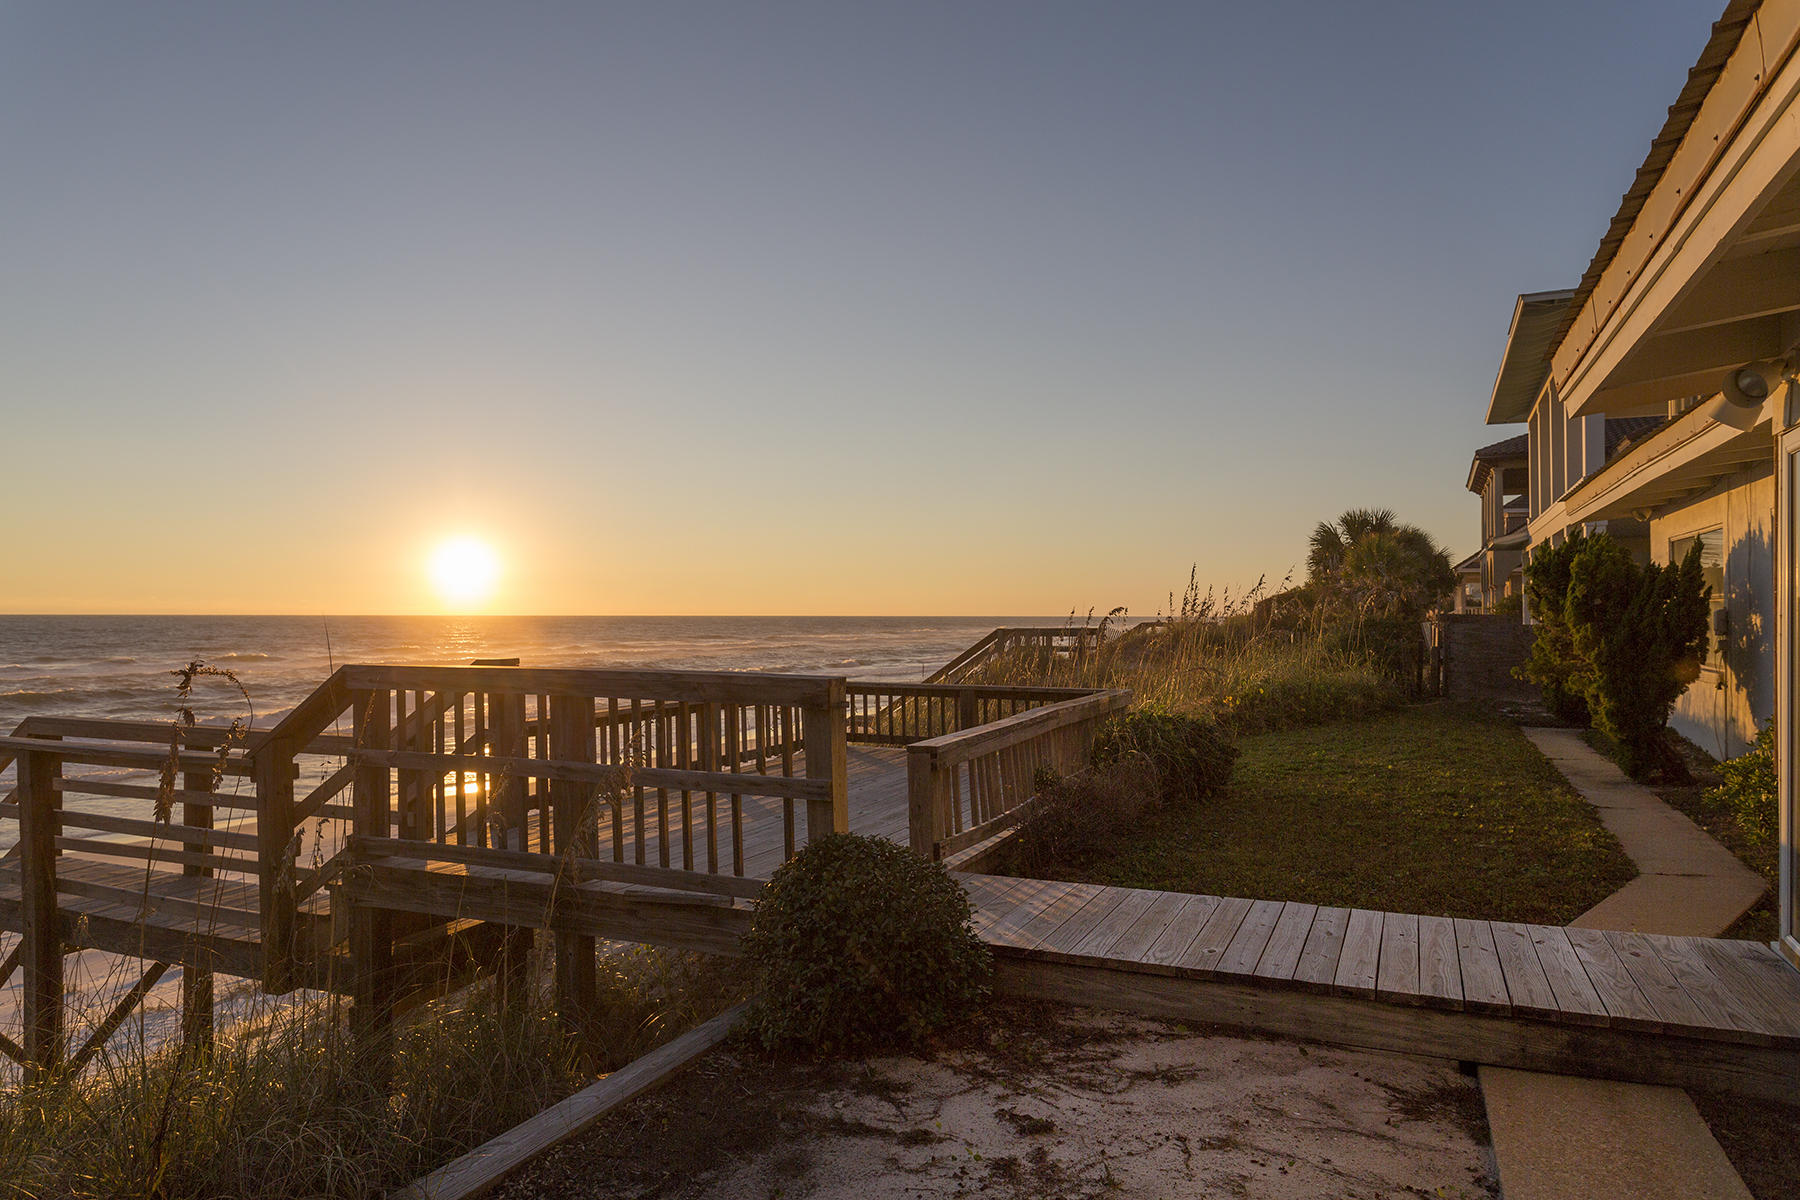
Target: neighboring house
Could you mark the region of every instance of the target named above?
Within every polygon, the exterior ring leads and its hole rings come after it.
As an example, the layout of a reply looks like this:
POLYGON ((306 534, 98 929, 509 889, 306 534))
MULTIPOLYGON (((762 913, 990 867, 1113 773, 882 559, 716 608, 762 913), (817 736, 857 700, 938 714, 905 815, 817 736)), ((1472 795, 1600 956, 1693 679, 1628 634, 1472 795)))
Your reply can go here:
POLYGON ((1796 804, 1800 735, 1795 699, 1800 680, 1800 596, 1795 588, 1800 464, 1800 141, 1800 0, 1732 0, 1711 35, 1577 288, 1520 296, 1488 411, 1489 424, 1527 423, 1527 541, 1533 546, 1562 539, 1575 527, 1606 528, 1653 561, 1668 562, 1697 542, 1714 589, 1714 636, 1705 671, 1678 703, 1676 727, 1715 754, 1741 751, 1759 723, 1775 718, 1781 782, 1781 949, 1798 966, 1796 804))
POLYGON ((1493 612, 1502 599, 1522 592, 1522 567, 1529 499, 1529 435, 1519 435, 1481 448, 1473 455, 1467 487, 1481 498, 1481 549, 1458 567, 1459 576, 1468 567, 1478 586, 1477 602, 1464 609, 1460 590, 1458 611, 1493 612))

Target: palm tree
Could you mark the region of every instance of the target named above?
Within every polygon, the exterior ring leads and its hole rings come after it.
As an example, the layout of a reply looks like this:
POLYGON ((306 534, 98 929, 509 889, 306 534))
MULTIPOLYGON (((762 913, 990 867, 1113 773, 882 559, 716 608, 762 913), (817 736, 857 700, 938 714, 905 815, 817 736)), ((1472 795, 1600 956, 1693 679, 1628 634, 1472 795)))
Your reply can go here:
POLYGON ((1310 584, 1316 585, 1321 598, 1368 614, 1411 618, 1423 614, 1452 590, 1456 579, 1447 553, 1421 528, 1399 523, 1390 509, 1355 509, 1344 512, 1336 522, 1321 522, 1312 533, 1308 562, 1310 584))
POLYGON ((1321 582, 1341 569, 1349 549, 1368 534, 1393 532, 1397 526, 1396 516, 1391 509, 1353 509, 1345 511, 1335 522, 1320 522, 1311 534, 1308 560, 1309 580, 1321 582))

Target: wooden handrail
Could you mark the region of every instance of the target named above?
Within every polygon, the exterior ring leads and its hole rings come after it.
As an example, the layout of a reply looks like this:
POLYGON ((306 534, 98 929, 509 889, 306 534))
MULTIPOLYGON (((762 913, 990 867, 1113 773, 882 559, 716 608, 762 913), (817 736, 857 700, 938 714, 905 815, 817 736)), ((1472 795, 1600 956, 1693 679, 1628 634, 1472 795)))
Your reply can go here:
POLYGON ((1035 798, 1037 775, 1044 766, 1066 775, 1085 766, 1095 733, 1106 718, 1129 707, 1132 697, 1128 690, 1107 690, 1065 700, 976 727, 913 743, 908 747, 909 841, 916 851, 936 861, 978 843, 1014 825, 1035 798))
POLYGON ((928 684, 960 682, 990 659, 1006 653, 1017 645, 1036 645, 1053 651, 1067 651, 1079 655, 1099 644, 1100 631, 1097 626, 1070 626, 1049 627, 999 627, 960 653, 943 667, 927 676, 924 682, 928 684))

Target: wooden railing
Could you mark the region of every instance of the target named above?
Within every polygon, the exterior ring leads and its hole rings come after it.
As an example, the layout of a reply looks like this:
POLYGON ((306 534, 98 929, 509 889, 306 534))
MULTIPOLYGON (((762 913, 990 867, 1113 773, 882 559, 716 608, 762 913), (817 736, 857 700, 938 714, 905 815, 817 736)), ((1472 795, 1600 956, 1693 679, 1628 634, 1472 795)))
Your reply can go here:
POLYGON ((289 981, 276 960, 290 940, 294 907, 338 873, 338 856, 378 838, 435 849, 431 858, 530 856, 522 861, 576 858, 696 874, 746 875, 748 827, 757 827, 756 845, 791 858, 803 828, 807 836, 848 828, 843 680, 766 674, 368 665, 347 667, 255 748, 264 818, 265 947, 270 987, 289 981), (299 802, 283 782, 333 721, 350 731, 330 744, 343 755, 337 770, 304 772, 323 779, 299 802), (302 863, 302 842, 314 846, 311 866, 302 863))
POLYGON ((1099 646, 1100 630, 1097 626, 1067 626, 1063 627, 998 627, 924 679, 926 684, 959 683, 994 659, 1016 650, 1036 649, 1054 658, 1066 658, 1078 661, 1099 646))
POLYGON ((240 754, 214 752, 225 740, 224 730, 195 730, 190 749, 171 752, 169 725, 33 717, 0 741, 0 770, 13 766, 16 784, 0 804, 0 821, 14 822, 18 841, 0 863, 8 891, 16 885, 20 942, 0 971, 0 983, 17 967, 23 970, 23 1045, 0 1035, 0 1050, 35 1072, 51 1072, 65 1063, 75 1072, 102 1047, 173 962, 188 966, 182 977, 184 1036, 196 1033, 194 1014, 203 1009, 203 1036, 210 1037, 213 966, 253 973, 253 955, 214 954, 199 948, 191 931, 253 917, 236 898, 251 892, 260 871, 257 836, 240 828, 218 828, 218 819, 254 822, 258 799, 244 783, 253 766, 240 754), (91 1030, 84 1045, 71 1056, 64 1045, 64 955, 68 948, 128 949, 151 960, 140 979, 91 1030), (191 885, 155 895, 148 884, 157 877, 191 885), (140 802, 145 817, 119 815, 119 800, 140 802), (69 767, 106 767, 104 778, 84 778, 69 767), (80 916, 62 911, 64 894, 82 900, 80 916), (158 787, 163 771, 173 768, 171 788, 158 787), (157 819, 158 801, 168 805, 166 818, 157 819), (142 922, 153 908, 163 920, 142 922))
POLYGON ((1096 732, 1107 717, 1130 706, 1130 691, 1110 690, 1084 694, 961 731, 912 743, 908 748, 909 823, 911 847, 934 861, 947 858, 1004 832, 1022 817, 1035 797, 1042 767, 1067 775, 1086 766, 1096 732))
POLYGON ((847 686, 847 730, 850 743, 905 746, 918 741, 971 728, 1043 706, 1090 694, 1093 689, 939 684, 915 684, 850 681, 847 686))

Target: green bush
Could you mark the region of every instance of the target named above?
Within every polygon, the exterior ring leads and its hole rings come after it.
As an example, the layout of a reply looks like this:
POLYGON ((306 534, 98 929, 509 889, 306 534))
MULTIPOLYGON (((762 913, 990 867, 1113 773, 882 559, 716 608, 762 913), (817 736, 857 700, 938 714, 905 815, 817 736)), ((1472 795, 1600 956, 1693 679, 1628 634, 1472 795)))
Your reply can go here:
POLYGON ((1667 742, 1666 722, 1676 700, 1697 675, 1708 636, 1710 587, 1703 582, 1697 544, 1679 564, 1640 566, 1623 545, 1604 535, 1590 536, 1572 560, 1564 611, 1579 669, 1573 678, 1581 683, 1596 726, 1619 746, 1621 767, 1639 779, 1660 768, 1675 778, 1688 778, 1685 766, 1667 742))
POLYGON ((1227 784, 1238 752, 1230 738, 1212 721, 1150 709, 1136 709, 1109 720, 1098 733, 1091 757, 1096 768, 1105 768, 1130 756, 1141 756, 1155 769, 1162 798, 1172 801, 1194 801, 1213 794, 1227 784))
POLYGON ((1519 672, 1524 679, 1538 686, 1547 708, 1559 719, 1585 728, 1592 720, 1585 697, 1583 684, 1577 679, 1582 665, 1576 656, 1566 610, 1571 570, 1576 554, 1587 544, 1584 532, 1577 527, 1561 545, 1541 545, 1533 549, 1525 570, 1526 594, 1532 613, 1534 636, 1527 660, 1519 672))
POLYGON ((971 930, 973 906, 942 866, 884 839, 836 833, 809 843, 797 856, 776 871, 757 906, 745 947, 756 997, 746 1018, 746 1033, 766 1050, 828 1055, 915 1044, 976 1009, 988 996, 992 969, 990 952, 971 930))
POLYGON ((1744 754, 1719 764, 1718 771, 1724 782, 1707 792, 1706 798, 1727 808, 1747 836, 1766 845, 1773 844, 1778 836, 1778 805, 1776 763, 1773 743, 1774 727, 1772 722, 1760 731, 1752 748, 1744 754))
POLYGON ((1080 872, 1116 847, 1121 837, 1129 834, 1133 820, 1162 794, 1163 776, 1147 756, 1132 753, 1106 765, 1050 781, 1036 792, 1037 802, 1002 847, 997 872, 1027 878, 1064 878, 1080 872))

